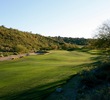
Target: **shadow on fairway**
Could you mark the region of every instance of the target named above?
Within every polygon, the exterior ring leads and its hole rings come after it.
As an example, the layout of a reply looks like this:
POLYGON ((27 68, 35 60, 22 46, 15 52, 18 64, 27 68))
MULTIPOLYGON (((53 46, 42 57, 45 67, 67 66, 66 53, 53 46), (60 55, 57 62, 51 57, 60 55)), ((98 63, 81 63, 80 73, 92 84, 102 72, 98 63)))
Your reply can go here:
POLYGON ((43 99, 49 94, 53 91, 54 91, 55 87, 56 87, 66 82, 64 81, 66 80, 62 80, 60 81, 56 81, 58 82, 51 83, 37 87, 32 88, 22 92, 13 94, 5 95, 1 97, 0 96, 0 100, 42 100, 43 99))
MULTIPOLYGON (((32 88, 18 93, 5 95, 0 97, 0 100, 44 100, 44 98, 48 96, 51 92, 55 91, 55 88, 65 83, 73 77, 75 76, 73 75, 71 76, 70 76, 68 80, 65 80, 57 81, 53 83, 46 84, 38 87, 34 87, 32 88)), ((95 62, 91 63, 87 63, 72 67, 75 68, 80 68, 89 67, 87 68, 91 67, 95 67, 100 65, 101 64, 101 60, 102 60, 101 56, 97 56, 99 57, 94 57, 90 58, 95 62)))

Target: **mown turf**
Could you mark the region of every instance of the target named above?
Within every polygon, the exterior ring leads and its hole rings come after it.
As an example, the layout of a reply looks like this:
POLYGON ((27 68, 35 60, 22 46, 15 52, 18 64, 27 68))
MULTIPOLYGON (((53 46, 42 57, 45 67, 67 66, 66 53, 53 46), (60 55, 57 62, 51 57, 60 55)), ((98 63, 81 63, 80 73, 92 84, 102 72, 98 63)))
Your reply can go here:
MULTIPOLYGON (((49 93, 55 89, 55 87, 61 85, 61 84, 66 82, 70 77, 83 69, 84 69, 82 65, 86 63, 90 63, 94 61, 91 60, 91 57, 95 57, 97 55, 92 55, 88 53, 84 52, 72 51, 73 52, 65 51, 50 51, 50 53, 45 55, 40 55, 30 56, 23 58, 10 61, 6 61, 0 62, 0 100, 38 100, 45 99, 43 98, 49 94, 47 93, 49 93)), ((88 65, 87 67, 89 67, 88 65)))

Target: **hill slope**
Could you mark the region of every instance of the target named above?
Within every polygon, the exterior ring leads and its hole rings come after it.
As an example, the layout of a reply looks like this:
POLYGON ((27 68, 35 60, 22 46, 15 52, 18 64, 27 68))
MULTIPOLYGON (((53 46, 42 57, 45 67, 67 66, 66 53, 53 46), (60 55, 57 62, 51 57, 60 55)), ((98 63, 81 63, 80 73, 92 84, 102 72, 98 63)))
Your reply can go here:
POLYGON ((73 48, 76 46, 74 45, 69 44, 62 42, 62 43, 56 40, 54 40, 51 38, 39 35, 40 34, 34 34, 27 32, 20 31, 16 29, 9 28, 3 27, 5 26, 0 26, 0 51, 3 52, 23 52, 21 53, 26 52, 32 52, 38 50, 43 50, 58 49, 62 49, 73 48))

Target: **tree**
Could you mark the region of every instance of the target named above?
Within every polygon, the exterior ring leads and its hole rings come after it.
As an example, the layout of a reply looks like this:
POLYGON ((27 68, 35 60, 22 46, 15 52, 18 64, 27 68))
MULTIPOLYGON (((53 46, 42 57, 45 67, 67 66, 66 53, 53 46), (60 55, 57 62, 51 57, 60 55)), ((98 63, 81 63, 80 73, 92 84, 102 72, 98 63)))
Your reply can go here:
POLYGON ((110 21, 108 20, 105 22, 99 27, 97 33, 99 34, 96 35, 94 40, 96 41, 92 43, 92 47, 93 46, 99 49, 106 49, 110 48, 110 21))

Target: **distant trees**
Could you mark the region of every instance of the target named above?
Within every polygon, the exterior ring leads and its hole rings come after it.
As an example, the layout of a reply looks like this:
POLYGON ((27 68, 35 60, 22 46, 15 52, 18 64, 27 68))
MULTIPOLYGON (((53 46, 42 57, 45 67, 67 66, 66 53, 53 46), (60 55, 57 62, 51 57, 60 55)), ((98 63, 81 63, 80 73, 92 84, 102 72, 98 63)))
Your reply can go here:
POLYGON ((62 43, 63 42, 72 44, 81 45, 87 45, 88 44, 88 40, 90 39, 81 38, 77 38, 67 37, 62 37, 59 36, 55 37, 50 37, 53 39, 58 41, 62 43))
POLYGON ((66 44, 62 44, 62 49, 65 50, 71 51, 75 49, 75 48, 79 48, 77 46, 69 43, 64 43, 66 44))

